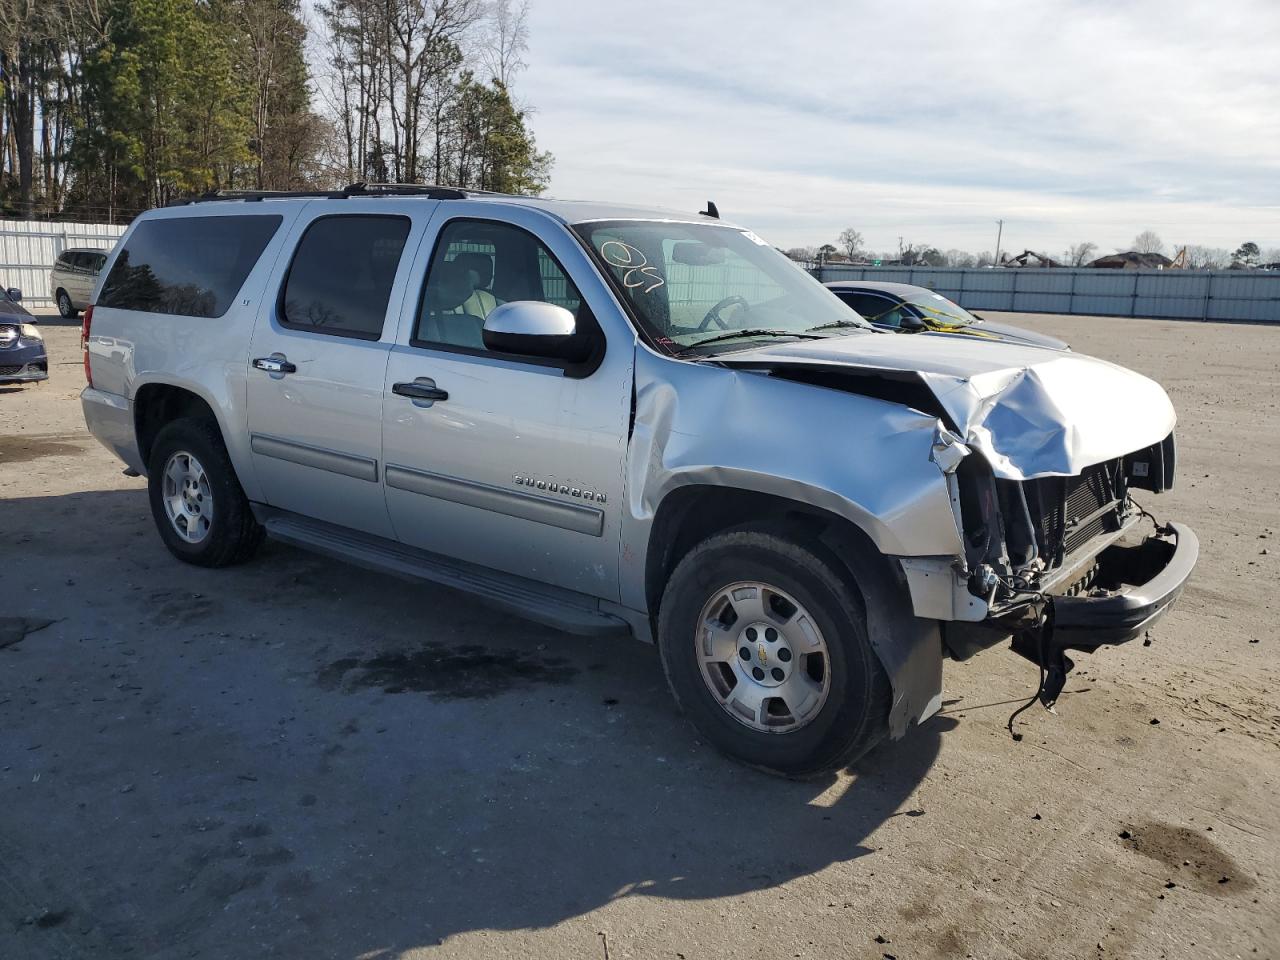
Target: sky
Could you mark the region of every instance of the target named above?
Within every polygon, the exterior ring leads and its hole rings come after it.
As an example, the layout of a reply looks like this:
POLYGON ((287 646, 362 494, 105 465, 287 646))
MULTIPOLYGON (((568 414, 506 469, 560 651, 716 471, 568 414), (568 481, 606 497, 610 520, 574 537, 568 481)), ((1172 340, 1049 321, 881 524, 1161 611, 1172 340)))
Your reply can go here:
POLYGON ((539 146, 555 154, 549 196, 639 203, 698 211, 712 198, 724 216, 783 248, 833 242, 844 227, 859 229, 871 251, 896 251, 901 241, 978 252, 995 250, 998 218, 1004 220, 1002 250, 1018 253, 1026 247, 1058 257, 1070 244, 1092 240, 1102 253, 1129 248, 1134 235, 1151 228, 1169 245, 1187 243, 1233 249, 1245 240, 1280 248, 1280 0, 1162 0, 918 1, 791 4, 758 0, 531 1, 528 67, 515 83, 517 98, 529 105, 539 146))

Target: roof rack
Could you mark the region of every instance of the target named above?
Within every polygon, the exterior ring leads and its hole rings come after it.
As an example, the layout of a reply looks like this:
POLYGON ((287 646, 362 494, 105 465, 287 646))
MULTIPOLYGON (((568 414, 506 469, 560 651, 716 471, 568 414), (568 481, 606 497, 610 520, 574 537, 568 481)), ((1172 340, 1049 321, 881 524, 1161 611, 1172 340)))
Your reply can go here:
POLYGON ((373 183, 355 182, 339 190, 292 191, 274 190, 222 190, 210 191, 198 196, 184 198, 170 202, 167 206, 181 206, 198 203, 221 201, 239 201, 254 202, 272 199, 303 199, 310 198, 333 199, 345 199, 357 197, 408 196, 421 196, 431 199, 465 199, 469 193, 461 189, 428 184, 373 183))

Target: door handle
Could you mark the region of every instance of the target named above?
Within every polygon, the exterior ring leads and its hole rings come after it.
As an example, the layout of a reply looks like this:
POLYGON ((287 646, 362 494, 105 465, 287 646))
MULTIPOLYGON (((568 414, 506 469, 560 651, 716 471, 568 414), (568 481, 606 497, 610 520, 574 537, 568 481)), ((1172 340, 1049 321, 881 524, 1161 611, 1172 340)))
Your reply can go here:
POLYGON ((435 386, 433 381, 426 378, 422 378, 412 382, 402 382, 393 384, 392 389, 393 394, 407 397, 415 400, 442 401, 448 400, 449 396, 448 392, 435 386))
POLYGON ((269 357, 257 358, 252 361, 254 368, 275 374, 296 373, 297 366, 280 355, 274 355, 269 357))

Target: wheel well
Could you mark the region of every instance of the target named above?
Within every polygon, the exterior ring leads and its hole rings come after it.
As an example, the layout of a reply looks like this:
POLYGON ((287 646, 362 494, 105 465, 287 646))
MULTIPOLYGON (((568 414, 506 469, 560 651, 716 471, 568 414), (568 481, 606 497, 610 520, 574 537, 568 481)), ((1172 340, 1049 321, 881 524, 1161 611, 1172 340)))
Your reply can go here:
POLYGON ((768 528, 787 537, 821 543, 855 580, 859 580, 859 569, 870 563, 879 563, 894 581, 902 579, 901 570, 893 570, 865 532, 850 520, 803 502, 754 491, 695 485, 680 488, 667 496, 660 505, 651 528, 646 561, 646 600, 651 615, 656 615, 665 585, 680 560, 695 546, 712 535, 740 527, 768 528))
POLYGON ((217 426, 216 417, 207 402, 196 394, 183 388, 165 384, 148 384, 140 388, 134 400, 135 431, 140 455, 144 465, 149 462, 152 446, 158 433, 166 424, 180 418, 191 417, 206 419, 217 426))

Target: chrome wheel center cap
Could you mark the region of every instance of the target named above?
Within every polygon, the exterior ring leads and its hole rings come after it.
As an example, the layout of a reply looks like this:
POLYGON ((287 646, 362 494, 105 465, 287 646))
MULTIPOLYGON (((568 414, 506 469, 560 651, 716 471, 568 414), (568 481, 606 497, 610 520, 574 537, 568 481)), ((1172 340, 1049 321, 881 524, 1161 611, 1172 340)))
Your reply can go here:
POLYGON ((764 622, 753 622, 745 627, 738 635, 738 653, 743 672, 751 679, 764 686, 775 687, 785 682, 790 675, 794 658, 787 640, 775 625, 764 622))

